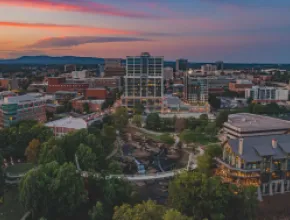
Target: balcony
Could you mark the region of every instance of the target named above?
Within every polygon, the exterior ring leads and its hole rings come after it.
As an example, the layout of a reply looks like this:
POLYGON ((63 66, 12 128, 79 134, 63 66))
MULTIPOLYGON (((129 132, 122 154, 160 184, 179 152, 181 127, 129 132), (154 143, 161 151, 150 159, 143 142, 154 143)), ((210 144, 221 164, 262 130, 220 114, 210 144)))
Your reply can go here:
POLYGON ((258 169, 247 169, 237 168, 232 166, 221 159, 219 158, 215 158, 215 159, 218 163, 223 165, 229 169, 233 171, 237 171, 249 173, 252 172, 259 172, 262 170, 258 169))

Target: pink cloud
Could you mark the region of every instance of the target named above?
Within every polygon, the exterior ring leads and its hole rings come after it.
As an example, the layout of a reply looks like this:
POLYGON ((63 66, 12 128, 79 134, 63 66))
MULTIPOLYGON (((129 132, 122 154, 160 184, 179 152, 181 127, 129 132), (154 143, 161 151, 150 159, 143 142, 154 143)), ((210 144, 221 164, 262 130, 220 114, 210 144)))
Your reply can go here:
POLYGON ((129 11, 120 9, 115 7, 111 5, 97 3, 90 0, 78 1, 80 0, 73 1, 69 1, 63 0, 59 1, 55 0, 0 0, 0 4, 14 6, 18 6, 32 8, 37 8, 47 10, 55 10, 64 11, 81 12, 95 14, 100 14, 114 16, 122 17, 141 18, 150 18, 155 17, 149 14, 141 12, 129 11))

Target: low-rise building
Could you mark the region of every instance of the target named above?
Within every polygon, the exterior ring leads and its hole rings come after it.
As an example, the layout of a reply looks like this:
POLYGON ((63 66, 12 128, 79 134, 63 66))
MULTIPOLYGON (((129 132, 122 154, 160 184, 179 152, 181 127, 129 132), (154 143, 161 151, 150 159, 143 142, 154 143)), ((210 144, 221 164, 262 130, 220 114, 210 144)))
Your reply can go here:
POLYGON ((271 117, 265 116, 246 113, 239 113, 237 114, 232 114, 228 116, 228 121, 223 124, 223 131, 225 135, 225 138, 229 138, 233 139, 240 138, 255 136, 261 136, 279 134, 284 134, 290 131, 290 121, 288 121, 271 117))
POLYGON ((78 97, 78 93, 76 92, 62 91, 59 91, 55 92, 55 100, 59 103, 63 103, 69 101, 78 97))
POLYGON ((229 91, 240 93, 244 93, 246 89, 251 88, 252 88, 253 85, 252 82, 253 81, 247 80, 238 79, 238 80, 235 81, 237 82, 230 82, 229 85, 229 91))
POLYGON ((89 88, 87 89, 85 94, 85 98, 91 100, 102 100, 106 99, 108 95, 108 91, 104 87, 100 87, 98 88, 89 88))
POLYGON ((278 193, 290 192, 290 134, 286 134, 282 135, 257 136, 228 140, 223 146, 223 154, 222 158, 216 158, 218 167, 216 170, 216 175, 221 176, 224 182, 238 185, 253 185, 258 187, 258 198, 262 199, 261 195, 272 195, 278 193))
POLYGON ((173 79, 174 75, 174 72, 172 67, 165 67, 164 70, 164 80, 166 80, 173 79))
POLYGON ((81 129, 85 129, 88 127, 87 122, 83 119, 79 118, 68 117, 54 121, 46 123, 45 126, 46 126, 52 129, 55 136, 62 136, 74 131, 80 130, 81 129))
POLYGON ((101 110, 102 104, 106 101, 104 100, 73 100, 72 103, 72 107, 75 111, 83 113, 84 111, 84 104, 87 103, 89 107, 90 112, 99 112, 101 110))
POLYGON ((9 127, 21 121, 26 120, 36 120, 40 122, 44 122, 46 121, 45 100, 27 95, 20 95, 22 96, 6 97, 0 101, 0 127, 2 128, 9 127))
POLYGON ((253 102, 260 103, 268 103, 275 102, 288 101, 289 92, 288 90, 283 88, 269 87, 253 86, 252 88, 248 89, 245 90, 245 98, 252 98, 253 100, 253 102))
POLYGON ((58 91, 64 91, 77 92, 83 94, 84 94, 86 89, 89 88, 89 83, 85 82, 81 80, 69 80, 69 81, 64 77, 49 77, 48 80, 47 92, 50 93, 54 93, 58 91))

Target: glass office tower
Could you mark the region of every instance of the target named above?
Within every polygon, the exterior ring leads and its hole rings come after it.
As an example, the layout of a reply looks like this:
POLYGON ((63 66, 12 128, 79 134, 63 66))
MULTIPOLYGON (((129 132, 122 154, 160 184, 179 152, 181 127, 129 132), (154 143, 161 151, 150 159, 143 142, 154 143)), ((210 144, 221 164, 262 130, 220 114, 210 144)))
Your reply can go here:
POLYGON ((149 54, 145 52, 138 56, 131 57, 133 56, 127 57, 126 68, 125 87, 124 95, 122 101, 123 105, 128 107, 129 109, 133 108, 136 104, 140 103, 144 105, 147 110, 152 111, 162 111, 162 103, 164 90, 163 75, 164 57, 154 57, 149 54))

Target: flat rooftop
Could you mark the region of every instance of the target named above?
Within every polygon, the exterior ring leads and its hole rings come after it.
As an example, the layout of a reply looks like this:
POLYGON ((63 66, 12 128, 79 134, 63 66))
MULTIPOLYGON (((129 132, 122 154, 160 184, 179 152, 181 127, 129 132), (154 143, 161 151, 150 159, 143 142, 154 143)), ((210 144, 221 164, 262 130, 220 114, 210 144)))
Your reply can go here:
POLYGON ((45 126, 50 127, 57 127, 70 128, 78 130, 81 129, 87 128, 87 124, 84 120, 80 118, 67 117, 65 118, 54 121, 46 123, 45 126))
POLYGON ((224 126, 232 128, 241 132, 262 131, 274 130, 283 129, 290 129, 290 121, 288 121, 271 117, 246 113, 238 113, 240 114, 235 114, 229 115, 228 121, 224 123, 224 126))
POLYGON ((0 104, 11 104, 24 102, 28 102, 40 100, 41 99, 28 95, 19 95, 21 96, 5 97, 3 101, 1 100, 0 104))

